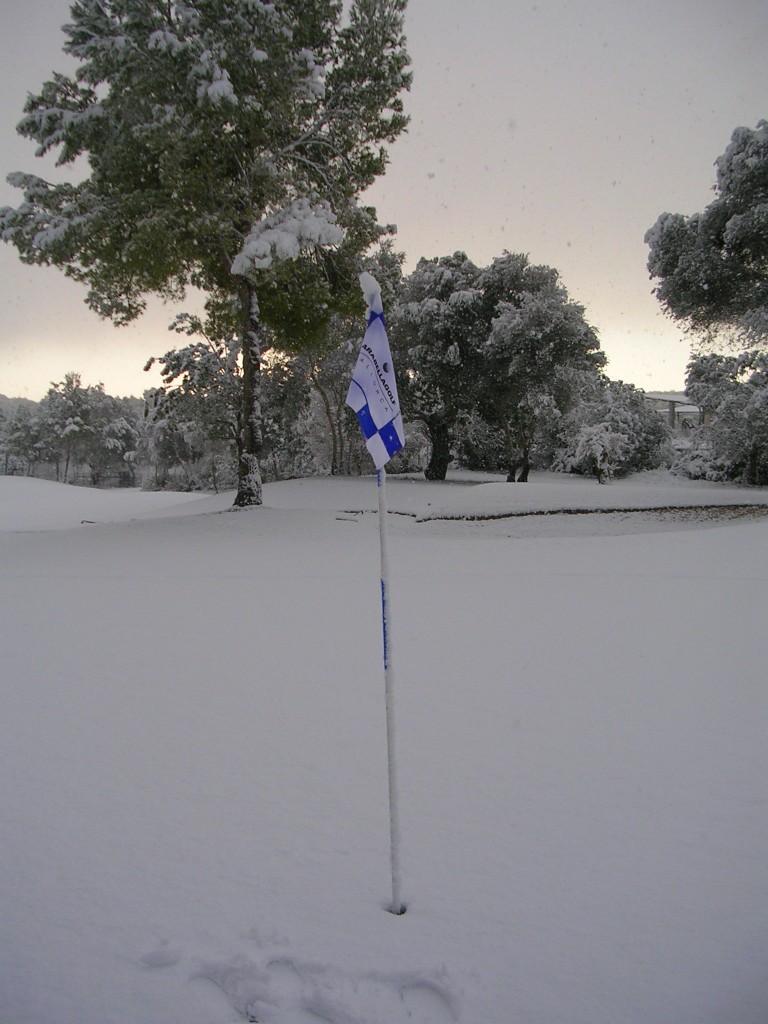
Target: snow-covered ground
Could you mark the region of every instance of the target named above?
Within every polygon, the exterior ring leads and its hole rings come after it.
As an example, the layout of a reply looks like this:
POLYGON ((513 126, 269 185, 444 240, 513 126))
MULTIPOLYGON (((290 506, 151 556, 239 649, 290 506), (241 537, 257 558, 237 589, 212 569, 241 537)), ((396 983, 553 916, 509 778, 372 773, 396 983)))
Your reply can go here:
POLYGON ((762 1024, 768 1020, 768 688, 765 682, 768 517, 670 513, 510 515, 538 511, 768 504, 767 492, 679 481, 661 473, 601 487, 590 481, 541 475, 525 486, 465 479, 439 484, 389 478, 388 493, 404 916, 386 912, 390 890, 385 728, 378 597, 379 555, 375 480, 309 480, 267 485, 262 508, 229 513, 231 497, 104 492, 0 476, 0 667, 2 671, 0 726, 0 1021, 4 1024, 316 1024, 762 1024))

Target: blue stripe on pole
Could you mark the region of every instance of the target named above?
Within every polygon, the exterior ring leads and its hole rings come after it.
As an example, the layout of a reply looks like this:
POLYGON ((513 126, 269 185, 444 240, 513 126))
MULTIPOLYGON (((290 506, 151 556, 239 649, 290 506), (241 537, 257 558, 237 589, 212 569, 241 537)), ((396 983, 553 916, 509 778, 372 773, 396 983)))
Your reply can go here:
POLYGON ((383 660, 385 672, 389 667, 388 606, 386 583, 384 579, 381 579, 381 597, 382 619, 383 660))

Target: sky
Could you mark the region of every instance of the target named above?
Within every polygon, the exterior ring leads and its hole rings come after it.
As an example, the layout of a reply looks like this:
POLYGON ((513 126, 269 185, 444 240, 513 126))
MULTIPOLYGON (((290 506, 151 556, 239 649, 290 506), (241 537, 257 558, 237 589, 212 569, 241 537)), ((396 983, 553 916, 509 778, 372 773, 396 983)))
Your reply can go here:
MULTIPOLYGON (((644 234, 661 212, 695 213, 712 201, 716 158, 726 149, 733 129, 768 117, 768 7, 763 0, 550 0, 517 3, 501 0, 411 0, 405 23, 414 80, 405 104, 411 119, 408 133, 391 146, 389 170, 364 197, 377 208, 380 222, 397 224, 396 243, 411 270, 419 259, 464 251, 481 266, 506 250, 528 253, 532 261, 556 267, 572 298, 583 305, 608 357, 608 374, 648 390, 681 390, 691 341, 660 309, 647 273, 644 234)), ((81 373, 85 384, 102 383, 111 395, 137 394, 160 381, 155 371, 143 372, 144 363, 175 345, 167 327, 177 309, 153 300, 140 322, 118 329, 86 309, 83 289, 55 269, 23 266, 11 245, 0 248, 0 394, 38 399, 70 370, 81 373)), ((51 176, 30 142, 15 133, 27 93, 37 91, 54 70, 71 71, 61 50, 69 0, 0 0, 0 205, 18 205, 22 194, 4 182, 6 173, 21 170, 51 176)))

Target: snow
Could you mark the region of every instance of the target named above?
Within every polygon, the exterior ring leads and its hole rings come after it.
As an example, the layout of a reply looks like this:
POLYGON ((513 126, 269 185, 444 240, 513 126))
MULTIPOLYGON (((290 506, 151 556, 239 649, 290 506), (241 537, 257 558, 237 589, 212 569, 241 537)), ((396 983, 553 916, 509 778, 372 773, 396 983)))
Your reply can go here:
POLYGON ((183 51, 189 46, 189 43, 180 39, 176 33, 168 29, 159 29, 152 32, 148 37, 147 44, 149 50, 154 50, 165 51, 175 55, 183 51))
POLYGON ((201 82, 197 91, 198 99, 206 95, 216 104, 226 101, 236 105, 238 102, 229 75, 226 69, 217 69, 212 82, 201 82))
POLYGON ((765 492, 645 475, 611 485, 541 474, 525 486, 465 475, 444 484, 389 477, 389 549, 405 916, 390 915, 387 786, 379 612, 377 493, 374 478, 306 480, 264 485, 264 507, 229 512, 232 496, 106 492, 0 476, 1 653, 3 673, 0 755, 3 855, 0 873, 0 1020, 5 1024, 227 1024, 250 1017, 269 1024, 765 1024, 768 1013, 766 860, 768 856, 768 699, 762 662, 768 584, 765 516, 707 518, 643 512, 525 515, 490 520, 427 518, 543 510, 767 504, 765 492))
POLYGON ((289 206, 255 224, 244 242, 242 250, 234 259, 231 269, 232 274, 246 276, 254 269, 268 269, 275 260, 292 260, 308 249, 341 244, 345 232, 337 225, 335 215, 328 204, 324 202, 313 203, 304 197, 292 202, 289 206))
POLYGON ((365 270, 359 276, 359 280, 362 291, 369 310, 378 313, 383 313, 383 308, 381 294, 381 288, 378 282, 374 276, 365 270))

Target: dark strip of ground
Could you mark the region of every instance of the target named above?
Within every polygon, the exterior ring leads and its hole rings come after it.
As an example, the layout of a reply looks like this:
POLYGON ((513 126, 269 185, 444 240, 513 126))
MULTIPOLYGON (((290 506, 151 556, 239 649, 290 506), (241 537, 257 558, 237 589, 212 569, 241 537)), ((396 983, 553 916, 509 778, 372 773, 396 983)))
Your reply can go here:
POLYGON ((423 522, 440 521, 488 521, 528 517, 565 515, 570 516, 604 514, 642 514, 687 521, 704 521, 718 519, 760 518, 768 515, 768 504, 736 504, 729 505, 672 506, 609 508, 579 508, 473 514, 454 514, 432 515, 419 520, 423 522))

